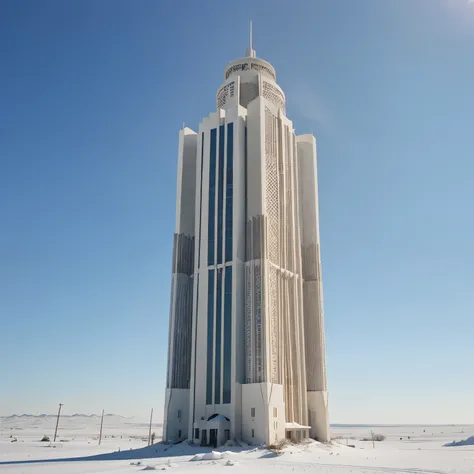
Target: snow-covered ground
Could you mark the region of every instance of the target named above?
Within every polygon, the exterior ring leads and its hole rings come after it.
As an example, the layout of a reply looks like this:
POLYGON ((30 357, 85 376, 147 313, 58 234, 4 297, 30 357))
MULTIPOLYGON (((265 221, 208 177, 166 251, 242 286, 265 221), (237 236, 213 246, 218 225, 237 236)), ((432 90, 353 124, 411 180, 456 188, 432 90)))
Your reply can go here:
MULTIPOLYGON (((448 447, 443 445, 468 439, 474 435, 474 426, 334 426, 331 433, 335 439, 331 445, 322 445, 316 442, 284 447, 281 452, 275 453, 266 449, 247 446, 229 447, 213 451, 205 448, 190 446, 185 443, 170 447, 159 443, 147 448, 148 424, 131 418, 125 418, 114 415, 105 417, 102 444, 98 445, 100 417, 79 416, 61 417, 56 443, 39 442, 44 435, 53 438, 56 418, 48 416, 33 417, 27 416, 0 418, 0 474, 19 474, 130 473, 146 470, 171 470, 172 474, 215 472, 230 469, 236 474, 260 474, 274 471, 298 474, 305 472, 323 474, 373 474, 474 473, 474 442, 448 447), (385 440, 372 445, 372 441, 360 441, 371 436, 370 431, 385 436, 385 440)), ((156 433, 156 441, 161 437, 161 425, 155 424, 151 430, 156 433)))

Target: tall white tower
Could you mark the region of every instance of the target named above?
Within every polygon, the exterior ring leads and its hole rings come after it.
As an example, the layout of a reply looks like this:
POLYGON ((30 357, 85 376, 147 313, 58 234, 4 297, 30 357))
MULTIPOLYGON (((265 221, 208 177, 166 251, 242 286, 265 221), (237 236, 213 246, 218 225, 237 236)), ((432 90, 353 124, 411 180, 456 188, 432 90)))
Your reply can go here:
POLYGON ((330 439, 328 416, 319 230, 316 143, 312 135, 295 136, 292 122, 286 117, 284 93, 276 82, 276 73, 270 63, 256 57, 250 27, 250 43, 245 57, 229 63, 216 96, 216 111, 201 121, 198 133, 186 128, 180 131, 178 160, 177 215, 174 242, 167 385, 163 439, 168 442, 188 439, 204 445, 219 445, 235 437, 251 444, 269 444, 288 438, 297 441, 309 436, 324 442, 330 439))

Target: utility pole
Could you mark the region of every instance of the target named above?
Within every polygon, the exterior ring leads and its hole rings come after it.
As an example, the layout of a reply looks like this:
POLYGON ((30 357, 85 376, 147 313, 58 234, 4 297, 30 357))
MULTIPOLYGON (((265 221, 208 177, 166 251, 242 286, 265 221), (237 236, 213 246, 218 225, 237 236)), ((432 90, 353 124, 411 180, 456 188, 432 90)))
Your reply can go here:
POLYGON ((149 428, 148 445, 149 447, 151 443, 151 433, 152 423, 153 411, 153 407, 151 410, 150 421, 149 428))
POLYGON ((53 443, 54 442, 56 441, 57 433, 59 422, 60 415, 61 409, 63 405, 61 402, 59 405, 59 408, 57 416, 57 421, 55 431, 53 443))
POLYGON ((370 432, 371 434, 373 446, 373 448, 375 448, 374 435, 373 431, 371 430, 370 432))
POLYGON ((104 408, 102 411, 101 422, 100 429, 99 440, 98 444, 100 445, 101 444, 102 434, 103 424, 104 412, 104 408))

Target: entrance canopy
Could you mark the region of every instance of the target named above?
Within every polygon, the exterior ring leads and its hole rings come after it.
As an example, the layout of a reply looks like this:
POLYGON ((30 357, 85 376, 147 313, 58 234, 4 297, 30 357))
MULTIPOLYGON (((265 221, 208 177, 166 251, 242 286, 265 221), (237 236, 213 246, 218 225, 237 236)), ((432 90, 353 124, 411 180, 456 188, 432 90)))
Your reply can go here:
POLYGON ((309 437, 309 433, 311 428, 310 426, 304 426, 294 422, 286 422, 285 425, 286 438, 298 443, 305 439, 309 437))
POLYGON ((194 440, 205 446, 214 446, 216 447, 225 444, 230 438, 230 420, 224 416, 216 413, 212 415, 206 420, 199 420, 194 423, 194 440))
POLYGON ((285 425, 285 430, 288 431, 308 430, 312 428, 309 426, 304 426, 294 422, 286 422, 285 425))

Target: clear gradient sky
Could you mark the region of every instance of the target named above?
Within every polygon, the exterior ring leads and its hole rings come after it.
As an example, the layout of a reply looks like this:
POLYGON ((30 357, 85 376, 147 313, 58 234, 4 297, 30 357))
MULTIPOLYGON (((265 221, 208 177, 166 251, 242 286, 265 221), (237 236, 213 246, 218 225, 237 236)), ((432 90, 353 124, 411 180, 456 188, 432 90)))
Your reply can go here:
POLYGON ((172 237, 174 226, 178 131, 183 121, 196 130, 201 119, 215 109, 215 95, 227 62, 245 54, 248 20, 253 18, 256 55, 271 61, 287 97, 288 113, 298 133, 315 132, 318 141, 323 271, 331 422, 347 423, 473 423, 474 357, 474 6, 467 0, 243 0, 236 2, 179 0, 1 0, 0 5, 0 416, 15 413, 52 413, 62 401, 65 414, 109 412, 144 417, 152 406, 161 417, 163 406, 168 330, 172 237))

